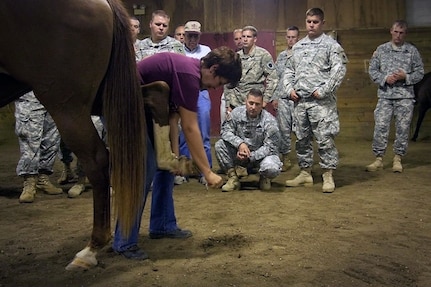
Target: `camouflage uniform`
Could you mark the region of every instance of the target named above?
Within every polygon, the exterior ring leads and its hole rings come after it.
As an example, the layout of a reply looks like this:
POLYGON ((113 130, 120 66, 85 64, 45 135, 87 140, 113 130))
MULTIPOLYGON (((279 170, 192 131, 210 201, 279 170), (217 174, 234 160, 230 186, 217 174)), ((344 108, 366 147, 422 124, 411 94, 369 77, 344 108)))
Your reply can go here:
POLYGON ((399 47, 394 46, 390 41, 379 46, 374 53, 370 61, 369 68, 369 74, 371 79, 378 85, 378 100, 376 108, 374 111, 375 127, 372 147, 375 157, 382 157, 385 153, 388 142, 388 138, 392 116, 394 116, 395 122, 396 133, 393 150, 396 155, 405 156, 408 146, 410 125, 413 113, 414 105, 414 95, 413 86, 423 78, 424 70, 422 59, 416 47, 409 43, 405 43, 399 47), (406 78, 404 82, 399 81, 392 85, 386 84, 386 78, 400 68, 406 73, 406 78))
POLYGON ((148 56, 154 55, 154 54, 162 52, 173 52, 183 54, 185 55, 185 52, 183 44, 177 40, 169 36, 158 43, 153 43, 150 37, 143 40, 139 43, 139 50, 137 53, 136 58, 140 60, 148 56))
POLYGON ((141 40, 137 39, 136 40, 134 43, 135 59, 137 63, 139 61, 142 60, 140 50, 140 44, 141 40))
POLYGON ((245 104, 245 100, 247 95, 252 88, 260 89, 264 94, 264 102, 270 102, 278 81, 276 70, 271 54, 263 48, 255 46, 249 54, 245 55, 242 49, 237 53, 240 55, 242 63, 242 76, 237 86, 232 89, 224 88, 224 94, 226 103, 226 107, 230 107, 234 108, 245 104))
POLYGON ((15 101, 15 117, 16 119, 15 132, 18 137, 21 154, 21 156, 16 169, 17 175, 22 176, 27 175, 52 174, 55 160, 59 148, 60 140, 60 135, 52 118, 43 105, 38 101, 33 92, 29 92, 15 101))
POLYGON ((285 69, 288 61, 292 54, 292 50, 283 50, 279 55, 275 63, 276 67, 277 73, 279 80, 277 87, 274 93, 273 100, 278 100, 277 119, 281 136, 280 141, 279 149, 281 154, 285 155, 291 152, 291 143, 292 121, 292 115, 294 106, 293 101, 291 101, 283 86, 282 76, 285 69))
POLYGON ((339 121, 336 100, 336 90, 340 85, 346 72, 347 58, 342 47, 333 39, 325 34, 311 40, 308 36, 302 39, 293 46, 293 55, 287 63, 285 72, 283 76, 283 83, 289 96, 294 89, 300 98, 295 104, 293 115, 293 124, 292 128, 297 138, 296 146, 299 168, 304 169, 311 168, 313 164, 313 153, 312 140, 314 135, 318 148, 321 169, 336 169, 338 162, 338 152, 335 146, 334 138, 339 132, 339 121), (312 98, 312 93, 317 89, 320 99, 312 98))
POLYGON ((278 145, 280 136, 276 120, 268 111, 262 110, 261 114, 256 118, 249 118, 246 113, 246 106, 244 105, 234 109, 231 113, 231 117, 223 123, 221 134, 221 139, 216 142, 215 147, 215 154, 221 168, 226 171, 232 168, 236 165, 241 165, 245 167, 259 167, 259 174, 268 178, 274 178, 280 173, 282 164, 278 156, 278 145), (246 143, 251 152, 250 162, 245 162, 237 160, 236 154, 241 143, 246 143))

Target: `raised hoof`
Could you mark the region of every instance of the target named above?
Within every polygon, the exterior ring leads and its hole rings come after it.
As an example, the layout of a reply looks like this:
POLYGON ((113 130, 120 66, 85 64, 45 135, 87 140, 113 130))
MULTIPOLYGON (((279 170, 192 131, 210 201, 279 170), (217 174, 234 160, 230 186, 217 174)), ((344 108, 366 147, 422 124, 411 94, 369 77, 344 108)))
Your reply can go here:
POLYGON ((196 176, 196 177, 200 175, 200 171, 199 170, 192 160, 191 160, 184 156, 181 156, 179 159, 179 165, 178 169, 181 175, 188 176, 196 176))

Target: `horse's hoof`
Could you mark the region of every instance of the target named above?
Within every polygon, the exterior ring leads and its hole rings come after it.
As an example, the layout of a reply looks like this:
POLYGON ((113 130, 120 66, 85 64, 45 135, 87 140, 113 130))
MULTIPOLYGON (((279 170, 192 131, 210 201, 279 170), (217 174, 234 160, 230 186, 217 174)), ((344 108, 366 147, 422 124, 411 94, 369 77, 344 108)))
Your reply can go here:
POLYGON ((97 264, 93 264, 92 262, 88 262, 81 258, 75 257, 72 262, 67 265, 65 269, 68 271, 87 270, 92 268, 93 267, 97 266, 97 264))
POLYGON ((193 161, 184 156, 181 156, 179 159, 179 168, 180 174, 188 176, 198 176, 200 175, 200 171, 199 170, 193 161))
POLYGON ((65 269, 69 271, 82 270, 87 270, 93 267, 97 266, 98 263, 96 257, 96 252, 91 251, 89 247, 84 248, 84 249, 77 253, 75 257, 72 261, 72 262, 67 265, 65 269))

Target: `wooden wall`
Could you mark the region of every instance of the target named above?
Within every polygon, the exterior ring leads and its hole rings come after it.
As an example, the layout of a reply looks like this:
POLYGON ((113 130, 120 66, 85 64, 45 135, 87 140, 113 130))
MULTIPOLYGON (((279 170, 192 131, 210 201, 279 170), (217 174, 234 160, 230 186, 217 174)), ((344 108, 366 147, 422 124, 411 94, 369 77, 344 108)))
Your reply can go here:
POLYGON ((189 20, 201 21, 203 32, 223 33, 232 31, 236 28, 254 24, 260 30, 278 31, 295 24, 301 28, 305 28, 304 22, 306 9, 313 7, 320 7, 325 11, 326 25, 328 29, 373 28, 380 27, 389 27, 393 20, 406 17, 406 3, 411 0, 284 0, 181 0, 123 0, 130 11, 133 4, 142 4, 146 6, 146 15, 141 16, 140 19, 145 29, 142 34, 148 34, 148 24, 151 18, 152 11, 159 9, 165 10, 171 17, 171 28, 174 29, 177 25, 182 24, 189 20))

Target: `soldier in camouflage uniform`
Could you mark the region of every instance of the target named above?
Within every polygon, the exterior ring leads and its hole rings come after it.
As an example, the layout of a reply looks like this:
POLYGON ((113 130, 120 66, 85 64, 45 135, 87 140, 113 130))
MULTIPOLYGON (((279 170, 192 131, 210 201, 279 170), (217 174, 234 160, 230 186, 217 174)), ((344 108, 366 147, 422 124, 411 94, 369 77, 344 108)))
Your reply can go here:
POLYGON ((15 101, 15 116, 16 120, 15 131, 16 135, 18 136, 21 156, 16 169, 17 175, 24 178, 23 190, 19 198, 19 202, 24 203, 30 203, 34 201, 35 195, 37 190, 52 195, 62 194, 63 190, 54 186, 50 181, 49 177, 53 172, 53 167, 60 143, 60 135, 52 118, 46 110, 44 106, 38 101, 33 92, 29 92, 15 101))
POLYGON ((140 21, 135 17, 131 17, 130 20, 130 26, 132 34, 132 38, 134 41, 134 45, 135 57, 136 61, 139 61, 140 60, 139 56, 140 58, 139 48, 141 40, 137 38, 140 32, 140 21))
POLYGON ((215 154, 221 168, 227 172, 228 180, 226 184, 222 186, 222 191, 231 191, 240 189, 240 184, 239 179, 236 173, 235 166, 238 165, 248 168, 258 167, 260 176, 259 186, 261 190, 269 190, 271 187, 271 179, 275 178, 281 171, 282 164, 278 155, 278 147, 280 136, 277 123, 275 119, 270 113, 263 109, 263 95, 261 91, 257 89, 251 89, 246 99, 246 105, 235 108, 231 113, 230 118, 226 120, 222 127, 221 138, 215 145, 215 154))
POLYGON ((242 29, 243 49, 238 52, 241 58, 242 64, 242 76, 240 81, 236 87, 232 89, 225 88, 224 91, 227 112, 231 112, 234 108, 245 104, 246 97, 252 88, 260 89, 264 95, 264 108, 266 103, 270 102, 278 81, 278 79, 275 67, 271 54, 263 48, 256 46, 257 36, 257 29, 252 26, 247 26, 242 29))
POLYGON ((369 72, 370 78, 378 85, 378 101, 374 112, 375 124, 372 148, 374 154, 377 158, 374 162, 366 167, 366 171, 375 171, 383 168, 382 159, 385 153, 388 142, 388 138, 392 116, 394 116, 395 126, 396 130, 393 148, 394 154, 392 171, 402 173, 403 169, 400 158, 406 154, 408 145, 410 127, 414 106, 414 94, 413 85, 417 83, 423 78, 424 72, 423 63, 419 52, 416 47, 411 44, 404 41, 407 31, 407 22, 400 20, 396 20, 393 24, 390 30, 392 40, 379 46, 374 53, 370 61, 369 68, 369 72))
MULTIPOLYGON (((247 26, 242 29, 242 49, 237 52, 241 56, 242 68, 242 76, 240 81, 237 86, 232 89, 224 86, 224 93, 227 119, 229 117, 229 113, 236 107, 244 105, 246 97, 251 89, 255 88, 263 91, 264 96, 263 101, 263 107, 265 107, 268 102, 270 102, 277 85, 278 79, 274 62, 270 53, 263 48, 256 45, 257 37, 257 29, 253 26, 247 26)), ((237 173, 239 177, 247 176, 247 170, 238 167, 237 173)))
POLYGON ((170 18, 164 10, 158 10, 152 13, 152 18, 149 25, 151 32, 151 36, 141 41, 139 45, 139 50, 136 55, 137 60, 141 60, 146 57, 161 52, 171 52, 180 53, 185 55, 185 52, 183 44, 177 40, 169 36, 168 37, 168 33, 170 18))
POLYGON ((282 171, 286 171, 292 166, 288 155, 291 150, 292 115, 293 109, 293 101, 289 99, 289 96, 286 92, 283 85, 282 76, 288 61, 292 54, 292 47, 299 39, 299 29, 295 25, 287 28, 286 32, 287 48, 279 54, 275 63, 279 80, 276 90, 274 94, 272 103, 274 108, 277 112, 276 116, 280 131, 281 138, 280 139, 280 152, 281 160, 283 164, 282 171))
MULTIPOLYGON (((168 36, 170 17, 164 10, 157 10, 152 13, 152 18, 149 24, 151 36, 141 41, 138 54, 136 58, 140 60, 157 53, 166 52, 171 52, 185 55, 184 45, 180 42, 172 37, 168 36)), ((170 140, 161 135, 168 135, 173 139, 179 138, 179 131, 176 125, 172 124, 179 121, 179 114, 174 112, 171 115, 171 126, 161 127, 155 123, 154 128, 155 130, 154 135, 156 140, 157 140, 155 144, 162 143, 159 148, 155 148, 157 154, 158 162, 159 164, 163 160, 168 163, 178 161, 171 157, 172 153, 167 154, 161 151, 171 151, 179 156, 179 140, 170 140)))
POLYGON ((283 82, 290 97, 295 103, 293 118, 293 130, 296 135, 296 147, 298 162, 301 172, 295 179, 286 181, 286 186, 297 186, 302 185, 313 186, 313 179, 311 173, 313 162, 313 136, 316 140, 320 162, 320 166, 324 170, 322 192, 333 192, 336 187, 331 173, 338 166, 338 152, 336 148, 334 139, 339 132, 339 121, 336 100, 336 91, 345 76, 347 59, 343 49, 335 40, 323 33, 324 13, 320 8, 311 8, 306 13, 306 28, 308 32, 307 36, 294 45, 292 56, 288 62, 283 77, 283 82))

